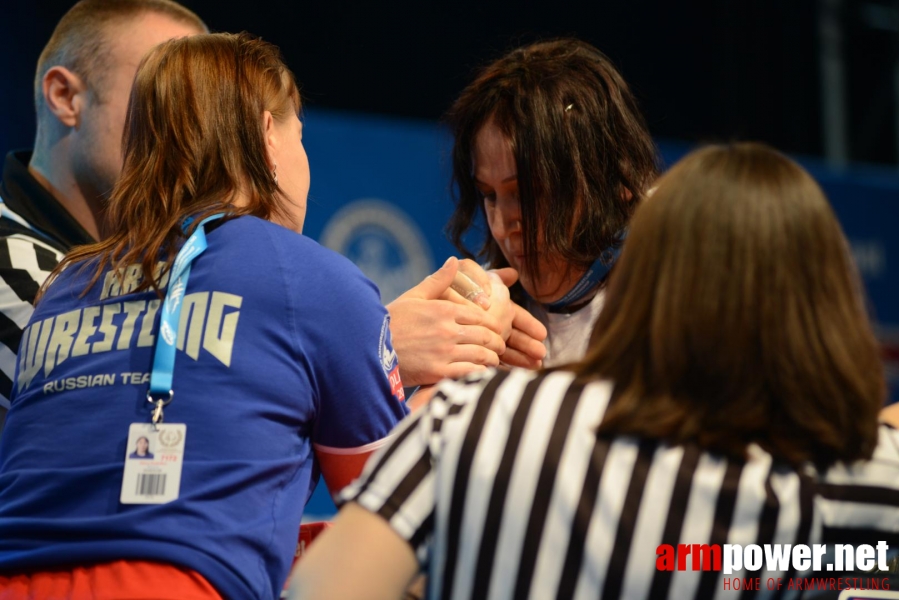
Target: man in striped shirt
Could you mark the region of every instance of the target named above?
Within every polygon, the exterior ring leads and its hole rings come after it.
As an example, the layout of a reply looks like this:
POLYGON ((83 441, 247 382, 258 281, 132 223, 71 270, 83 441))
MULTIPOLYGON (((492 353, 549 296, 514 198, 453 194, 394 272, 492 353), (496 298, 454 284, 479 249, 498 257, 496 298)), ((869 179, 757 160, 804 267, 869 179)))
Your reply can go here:
POLYGON ((33 311, 34 295, 65 252, 74 246, 91 243, 101 237, 103 206, 121 170, 121 137, 131 85, 139 61, 150 48, 168 39, 207 31, 205 24, 192 12, 171 0, 83 0, 70 9, 61 19, 38 60, 34 91, 37 119, 37 129, 34 150, 7 153, 0 183, 0 338, 0 430, 7 412, 21 334, 33 311))
POLYGON ((794 162, 756 143, 693 152, 663 177, 652 199, 638 208, 585 359, 554 372, 493 372, 439 385, 432 402, 399 427, 392 441, 341 496, 347 503, 334 525, 304 556, 292 585, 297 598, 395 598, 419 570, 429 573, 430 598, 665 598, 798 597, 809 578, 836 578, 833 543, 879 551, 877 567, 885 567, 888 548, 899 549, 899 432, 876 421, 885 396, 883 372, 843 235, 819 187, 794 162), (793 553, 780 561, 773 555, 785 549, 793 553))

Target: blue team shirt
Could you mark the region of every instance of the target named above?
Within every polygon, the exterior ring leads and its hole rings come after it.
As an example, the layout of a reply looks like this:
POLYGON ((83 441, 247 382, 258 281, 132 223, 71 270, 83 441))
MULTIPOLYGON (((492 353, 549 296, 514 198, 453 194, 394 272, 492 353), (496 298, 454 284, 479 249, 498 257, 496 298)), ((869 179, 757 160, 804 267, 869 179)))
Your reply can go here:
POLYGON ((224 222, 208 232, 208 250, 194 261, 182 308, 173 384, 174 400, 165 410, 165 421, 188 425, 179 499, 164 505, 122 505, 119 500, 129 423, 148 423, 152 406, 146 400, 160 302, 154 292, 129 292, 139 279, 138 270, 124 273, 124 281, 104 275, 84 297, 80 296, 92 272, 76 265, 64 270, 38 305, 22 340, 11 409, 0 447, 0 571, 7 572, 128 559, 154 560, 183 566, 199 572, 227 598, 277 598, 292 559, 303 508, 319 476, 312 444, 333 448, 358 448, 383 440, 407 411, 396 390, 396 358, 391 345, 387 312, 380 303, 377 288, 348 260, 285 228, 250 216, 224 222))

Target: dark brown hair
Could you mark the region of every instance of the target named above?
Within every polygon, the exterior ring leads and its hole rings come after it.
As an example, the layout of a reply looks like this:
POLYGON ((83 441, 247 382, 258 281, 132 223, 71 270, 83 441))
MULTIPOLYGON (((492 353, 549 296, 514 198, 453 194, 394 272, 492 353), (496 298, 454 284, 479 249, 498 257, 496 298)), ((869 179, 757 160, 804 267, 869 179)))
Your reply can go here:
MULTIPOLYGON (((446 228, 452 241, 467 256, 480 255, 494 267, 507 266, 500 249, 487 230, 481 249, 473 254, 462 241, 479 213, 483 216, 483 201, 473 179, 473 147, 477 134, 491 119, 510 142, 517 168, 524 254, 532 255, 540 243, 543 251, 559 256, 574 267, 586 267, 615 243, 636 205, 657 172, 655 148, 635 100, 623 78, 604 54, 584 41, 563 39, 532 44, 515 50, 484 68, 462 93, 445 116, 455 137, 452 159, 456 208, 446 228)), ((528 264, 532 277, 538 278, 536 260, 528 264)))
MULTIPOLYGON (((283 203, 289 201, 281 193, 268 166, 262 115, 267 109, 278 122, 297 114, 300 108, 299 92, 276 47, 248 34, 208 34, 170 40, 151 50, 138 68, 129 103, 123 141, 124 164, 122 174, 111 195, 107 216, 112 231, 110 237, 98 243, 76 248, 55 268, 54 275, 70 264, 96 259, 90 266, 95 270, 91 287, 107 267, 118 269, 141 262, 144 274, 154 273, 157 260, 171 260, 190 231, 182 232, 182 223, 189 217, 201 218, 219 212, 260 217, 290 224, 291 218, 283 203), (237 208, 230 203, 238 192, 247 197, 247 205, 237 208)), ((145 277, 139 289, 158 288, 154 277, 145 277)))
POLYGON ((102 96, 103 80, 110 63, 112 50, 109 46, 109 28, 114 23, 128 21, 146 13, 156 13, 196 28, 198 33, 208 31, 206 25, 194 12, 171 0, 80 0, 60 20, 39 58, 35 74, 34 87, 35 108, 40 116, 44 102, 42 88, 42 80, 46 72, 53 66, 64 66, 81 77, 93 94, 102 96))
POLYGON ((604 308, 596 324, 587 356, 573 368, 582 376, 609 378, 615 382, 615 394, 599 432, 692 443, 731 456, 745 456, 747 444, 756 443, 777 458, 796 465, 808 460, 820 465, 870 457, 877 440, 877 413, 885 401, 885 382, 877 345, 864 306, 861 286, 843 233, 821 189, 803 169, 784 156, 760 144, 746 143, 698 149, 679 162, 660 180, 657 190, 635 213, 626 244, 609 284, 604 308))

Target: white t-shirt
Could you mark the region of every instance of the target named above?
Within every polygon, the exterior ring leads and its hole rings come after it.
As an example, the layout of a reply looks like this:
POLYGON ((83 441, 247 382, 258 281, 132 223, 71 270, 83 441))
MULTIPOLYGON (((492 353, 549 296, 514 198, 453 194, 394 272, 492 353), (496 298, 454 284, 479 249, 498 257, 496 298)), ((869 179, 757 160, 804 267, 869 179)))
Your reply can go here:
POLYGON ((587 305, 572 313, 551 313, 535 302, 529 301, 526 309, 546 326, 548 335, 544 343, 547 352, 543 362, 543 367, 552 367, 562 364, 580 360, 585 354, 594 325, 604 305, 605 290, 601 289, 587 305))

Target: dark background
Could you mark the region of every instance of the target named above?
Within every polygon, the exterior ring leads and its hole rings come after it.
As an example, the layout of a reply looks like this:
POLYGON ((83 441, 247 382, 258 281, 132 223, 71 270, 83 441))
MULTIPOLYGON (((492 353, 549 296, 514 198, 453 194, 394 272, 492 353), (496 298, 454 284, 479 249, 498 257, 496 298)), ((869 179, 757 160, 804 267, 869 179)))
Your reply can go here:
MULTIPOLYGON (((212 0, 183 0, 215 31, 249 31, 279 45, 301 84, 307 105, 429 119, 438 119, 478 66, 519 44, 564 34, 588 40, 610 56, 636 91, 654 135, 660 139, 694 141, 753 139, 766 141, 789 153, 812 156, 825 155, 818 15, 825 0, 614 1, 572 4, 564 2, 424 2, 406 5, 384 2, 357 4, 271 0, 226 3, 212 0)), ((846 79, 847 154, 850 160, 897 166, 897 57, 899 53, 899 3, 895 0, 841 0, 837 13, 842 32, 846 79)), ((31 81, 37 57, 59 17, 74 3, 70 0, 0 0, 0 32, 5 58, 0 68, 0 143, 5 147, 31 146, 33 132, 31 81)))

